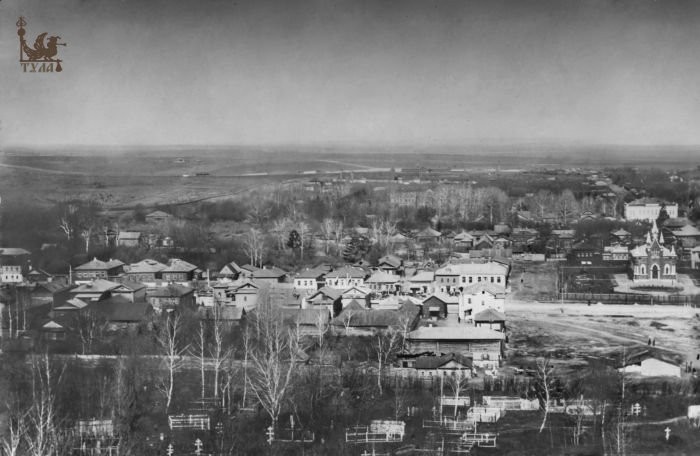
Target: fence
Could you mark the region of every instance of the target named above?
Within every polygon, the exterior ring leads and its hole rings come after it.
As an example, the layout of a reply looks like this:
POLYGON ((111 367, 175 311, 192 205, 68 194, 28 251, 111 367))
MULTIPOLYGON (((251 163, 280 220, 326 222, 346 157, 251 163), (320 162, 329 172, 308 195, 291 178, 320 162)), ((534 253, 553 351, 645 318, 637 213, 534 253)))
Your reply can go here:
POLYGON ((487 423, 494 423, 498 421, 502 415, 501 409, 494 407, 474 407, 468 411, 467 416, 467 420, 471 420, 476 422, 487 423))
POLYGON ((168 418, 169 426, 171 430, 178 429, 187 429, 210 430, 210 417, 206 415, 169 415, 168 418))
POLYGON ((423 420, 423 428, 428 429, 439 429, 445 432, 453 431, 460 434, 468 431, 475 432, 476 428, 476 424, 474 421, 466 420, 456 420, 444 417, 442 420, 423 420))
POLYGON ((482 401, 484 405, 498 408, 501 410, 538 410, 540 407, 538 400, 533 400, 523 399, 519 397, 503 396, 483 396, 482 401))
POLYGON ((468 407, 470 404, 470 396, 449 397, 451 396, 442 396, 440 399, 441 407, 468 407))
POLYGON ((662 305, 671 305, 700 306, 700 295, 677 295, 655 296, 645 294, 623 293, 559 293, 559 300, 578 302, 586 302, 595 303, 600 302, 606 304, 632 304, 649 305, 653 304, 662 305))
POLYGON ((368 426, 355 426, 346 429, 346 442, 350 443, 394 442, 402 442, 405 434, 405 423, 401 421, 375 420, 368 426))
POLYGON ((468 444, 474 444, 480 447, 488 447, 495 448, 496 446, 497 434, 487 433, 466 433, 460 438, 460 442, 468 444))

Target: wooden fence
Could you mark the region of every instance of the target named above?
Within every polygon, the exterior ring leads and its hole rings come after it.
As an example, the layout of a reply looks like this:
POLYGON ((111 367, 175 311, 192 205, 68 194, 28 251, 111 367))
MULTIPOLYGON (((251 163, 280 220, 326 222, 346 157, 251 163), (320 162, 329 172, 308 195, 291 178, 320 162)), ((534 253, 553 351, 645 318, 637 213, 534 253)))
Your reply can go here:
POLYGON ((581 302, 593 304, 600 302, 604 304, 625 304, 630 305, 634 304, 647 305, 669 305, 700 306, 700 295, 677 295, 655 296, 645 294, 623 293, 559 293, 559 300, 570 302, 581 302))
POLYGON ((210 417, 207 415, 201 415, 169 415, 168 418, 169 426, 171 430, 178 429, 187 429, 210 430, 210 417))

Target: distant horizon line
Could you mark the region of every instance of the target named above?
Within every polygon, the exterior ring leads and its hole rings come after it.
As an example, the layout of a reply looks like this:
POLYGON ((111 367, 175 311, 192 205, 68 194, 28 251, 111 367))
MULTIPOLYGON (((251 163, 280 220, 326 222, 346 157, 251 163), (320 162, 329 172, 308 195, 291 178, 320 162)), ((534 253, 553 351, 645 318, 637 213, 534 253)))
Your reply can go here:
POLYGON ((50 145, 28 144, 7 144, 0 147, 0 152, 13 151, 40 150, 62 151, 68 149, 75 149, 83 151, 87 149, 131 151, 142 149, 155 150, 183 150, 190 149, 213 150, 222 150, 234 148, 241 149, 270 149, 274 150, 305 149, 314 150, 332 148, 342 149, 355 148, 362 150, 379 148, 384 149, 470 149, 476 148, 497 149, 522 147, 527 148, 541 147, 570 149, 577 148, 584 148, 597 149, 603 148, 624 149, 656 149, 660 148, 684 150, 700 149, 700 144, 652 144, 588 143, 580 141, 514 141, 510 142, 487 141, 483 142, 463 143, 421 143, 325 142, 291 143, 257 143, 203 144, 164 144, 160 145, 134 144, 117 145, 113 144, 60 144, 50 145))

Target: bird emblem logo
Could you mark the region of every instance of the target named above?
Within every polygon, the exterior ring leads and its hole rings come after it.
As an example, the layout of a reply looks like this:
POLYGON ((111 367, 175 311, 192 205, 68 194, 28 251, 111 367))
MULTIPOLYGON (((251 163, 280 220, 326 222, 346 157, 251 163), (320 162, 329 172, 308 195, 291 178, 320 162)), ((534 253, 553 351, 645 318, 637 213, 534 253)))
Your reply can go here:
POLYGON ((62 72, 61 64, 62 60, 57 58, 58 50, 58 46, 66 46, 68 43, 60 43, 61 36, 47 36, 49 32, 44 32, 38 35, 34 42, 33 47, 28 44, 25 38, 26 31, 24 27, 28 24, 23 17, 20 17, 16 24, 18 28, 17 34, 19 38, 20 46, 19 50, 20 54, 20 61, 26 73, 29 68, 29 72, 62 72))

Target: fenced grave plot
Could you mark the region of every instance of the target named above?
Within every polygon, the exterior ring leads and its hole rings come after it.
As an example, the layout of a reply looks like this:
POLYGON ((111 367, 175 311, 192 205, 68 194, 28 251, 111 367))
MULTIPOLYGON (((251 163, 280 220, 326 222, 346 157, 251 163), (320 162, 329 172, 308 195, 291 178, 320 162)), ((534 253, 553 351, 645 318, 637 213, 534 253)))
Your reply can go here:
POLYGON ((293 428, 275 429, 274 441, 288 442, 307 443, 311 443, 315 441, 315 435, 312 431, 303 429, 293 428))
POLYGON ((482 402, 485 406, 498 408, 501 410, 507 410, 511 411, 520 410, 538 410, 540 407, 538 400, 530 400, 512 396, 483 396, 482 402))
POLYGON ((444 432, 461 434, 468 431, 475 432, 476 428, 476 422, 469 420, 457 420, 445 417, 440 420, 423 420, 423 428, 430 429, 438 429, 444 432))
POLYGON ((190 414, 188 415, 169 415, 168 418, 169 426, 171 430, 179 429, 200 430, 210 430, 211 423, 209 415, 197 414, 190 414))
POLYGON ((464 433, 460 438, 460 442, 467 445, 472 444, 479 447, 484 447, 495 448, 497 443, 497 434, 489 433, 464 433))
POLYGON ((76 422, 72 431, 75 435, 82 437, 110 437, 114 435, 114 426, 111 419, 91 419, 87 420, 79 420, 76 422))
POLYGON ((71 456, 117 456, 119 453, 119 446, 120 440, 117 438, 84 438, 71 449, 71 456))
POLYGON ((405 434, 405 422, 401 421, 379 420, 374 420, 367 426, 357 426, 346 428, 346 442, 351 443, 393 442, 402 442, 405 434))
POLYGON ((440 396, 440 404, 442 408, 447 407, 470 407, 470 396, 440 396))
POLYGON ((221 403, 221 399, 217 398, 203 398, 197 400, 191 401, 188 411, 193 414, 206 414, 212 410, 218 410, 222 408, 221 403))
POLYGON ((498 408, 494 407, 472 407, 467 413, 467 420, 484 423, 494 423, 498 421, 505 412, 498 408))

